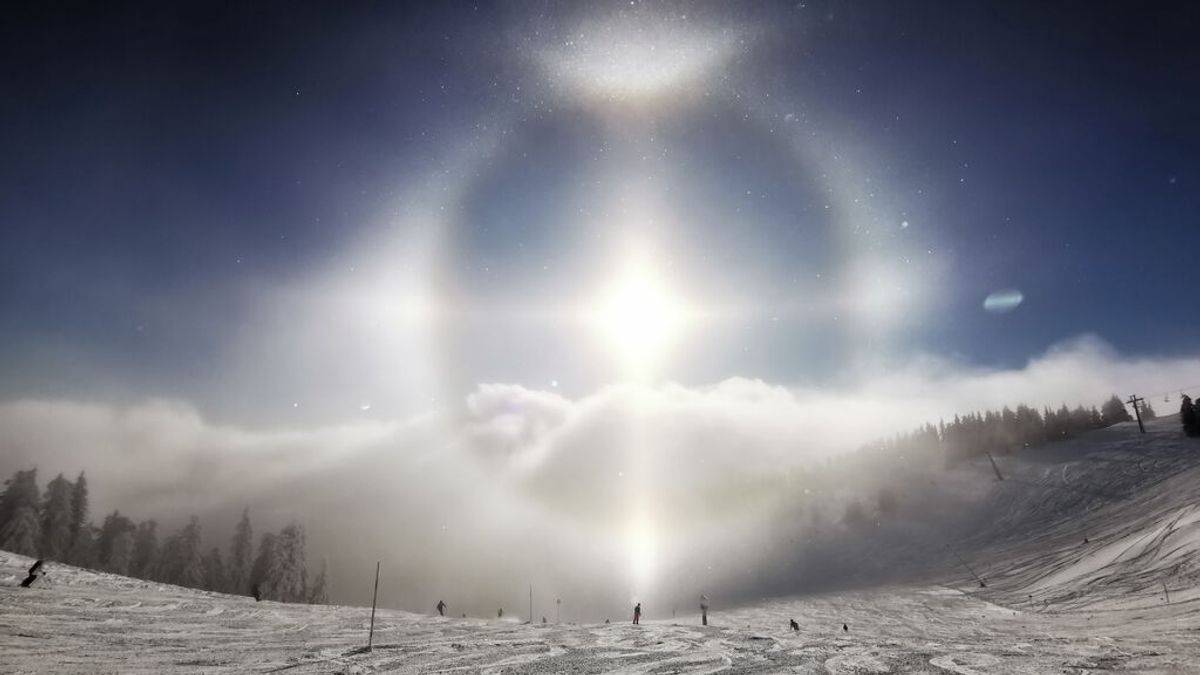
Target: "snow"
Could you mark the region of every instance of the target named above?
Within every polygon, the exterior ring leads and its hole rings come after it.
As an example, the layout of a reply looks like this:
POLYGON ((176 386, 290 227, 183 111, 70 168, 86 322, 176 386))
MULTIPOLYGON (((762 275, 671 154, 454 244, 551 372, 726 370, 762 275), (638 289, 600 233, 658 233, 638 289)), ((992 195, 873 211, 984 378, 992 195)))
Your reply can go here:
POLYGON ((997 458, 1007 480, 993 485, 988 495, 991 519, 974 537, 954 545, 989 583, 983 590, 963 571, 915 583, 857 588, 809 596, 766 599, 747 607, 714 608, 707 628, 693 615, 657 619, 651 606, 639 627, 616 615, 613 623, 528 625, 512 620, 441 618, 383 609, 376 616, 375 650, 364 651, 371 608, 287 604, 209 593, 51 564, 48 575, 28 590, 17 587, 32 560, 0 551, 0 671, 23 673, 271 673, 552 673, 714 673, 718 672, 897 673, 1200 672, 1200 591, 1200 444, 1179 437, 1176 417, 1153 421, 1144 437, 1130 423, 1042 449, 997 458), (790 618, 800 623, 799 632, 789 630, 790 618))

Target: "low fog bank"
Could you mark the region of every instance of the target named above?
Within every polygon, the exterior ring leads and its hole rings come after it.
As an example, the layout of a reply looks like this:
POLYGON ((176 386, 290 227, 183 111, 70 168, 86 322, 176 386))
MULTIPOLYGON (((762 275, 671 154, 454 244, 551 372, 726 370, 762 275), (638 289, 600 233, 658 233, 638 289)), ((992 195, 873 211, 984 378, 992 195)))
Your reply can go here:
POLYGON ((192 512, 202 518, 207 546, 224 546, 242 506, 250 506, 256 536, 295 520, 308 528, 310 570, 329 558, 333 602, 369 603, 374 560, 383 560, 381 603, 426 612, 441 598, 455 615, 494 616, 497 609, 525 618, 533 583, 536 618, 555 619, 555 598, 562 598, 562 620, 625 619, 632 602, 643 601, 650 618, 695 612, 699 593, 710 595, 714 608, 769 596, 865 583, 952 567, 944 555, 921 558, 968 524, 991 479, 975 466, 946 471, 935 457, 866 458, 849 452, 872 440, 959 412, 1012 405, 1097 404, 1114 392, 1153 394, 1200 382, 1200 358, 1125 359, 1092 337, 1055 348, 1021 369, 991 372, 932 358, 835 390, 780 386, 736 377, 708 387, 614 385, 577 400, 504 383, 481 385, 457 407, 391 423, 361 421, 312 429, 251 429, 214 424, 184 402, 152 401, 126 409, 81 402, 21 400, 0 404, 0 472, 38 466, 41 485, 61 471, 71 477, 86 469, 92 490, 92 521, 113 510, 174 526, 192 512), (894 504, 879 503, 884 489, 894 492, 894 504))

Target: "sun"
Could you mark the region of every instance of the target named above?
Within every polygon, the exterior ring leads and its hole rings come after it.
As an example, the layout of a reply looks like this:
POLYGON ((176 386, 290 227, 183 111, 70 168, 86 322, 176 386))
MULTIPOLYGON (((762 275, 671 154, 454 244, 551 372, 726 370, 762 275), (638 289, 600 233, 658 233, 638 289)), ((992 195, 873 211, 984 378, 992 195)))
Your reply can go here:
POLYGON ((646 253, 640 252, 630 256, 600 295, 591 319, 593 327, 629 374, 646 375, 659 365, 677 340, 688 322, 690 312, 685 304, 656 270, 656 266, 646 253))

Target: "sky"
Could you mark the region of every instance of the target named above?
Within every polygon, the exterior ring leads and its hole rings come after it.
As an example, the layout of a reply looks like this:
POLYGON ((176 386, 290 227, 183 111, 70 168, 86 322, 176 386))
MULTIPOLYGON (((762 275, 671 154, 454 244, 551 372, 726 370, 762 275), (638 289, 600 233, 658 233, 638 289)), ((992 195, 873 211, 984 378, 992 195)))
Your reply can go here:
MULTIPOLYGON (((1179 390, 1200 385, 1199 319, 1191 308, 1200 172, 1199 10, 1192 3, 769 3, 132 3, 17 8, 0 29, 6 95, 0 99, 0 358, 0 470, 42 462, 43 470, 108 474, 96 497, 105 508, 234 514, 249 500, 277 520, 305 519, 318 546, 333 527, 319 515, 364 513, 347 491, 393 478, 408 489, 384 501, 410 512, 429 486, 493 497, 512 520, 583 538, 591 525, 615 532, 611 550, 654 547, 649 502, 600 519, 592 511, 678 480, 656 508, 745 470, 747 487, 765 470, 851 449, 876 437, 985 405, 1098 403, 1112 393, 1154 395, 1166 413, 1179 390), (578 494, 544 488, 582 471, 613 476, 578 494), (398 475, 357 480, 340 472, 383 456, 398 475), (683 470, 673 448, 688 446, 709 459, 703 469, 683 470), (344 482, 319 492, 308 481, 336 466, 344 482), (229 479, 248 471, 272 489, 229 479)), ((642 559, 627 571, 644 586, 652 567, 642 559)), ((474 535, 485 529, 468 511, 455 522, 474 535)), ((370 531, 368 549, 387 552, 387 533, 370 531)), ((470 535, 445 550, 474 551, 470 535)))

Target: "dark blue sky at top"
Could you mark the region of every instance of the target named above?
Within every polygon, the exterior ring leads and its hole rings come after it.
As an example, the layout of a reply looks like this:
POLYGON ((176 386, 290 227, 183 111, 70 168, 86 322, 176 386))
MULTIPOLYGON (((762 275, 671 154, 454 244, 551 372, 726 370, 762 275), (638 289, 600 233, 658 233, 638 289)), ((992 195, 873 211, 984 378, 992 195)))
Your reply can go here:
MULTIPOLYGON (((67 394, 116 387, 134 395, 191 395, 218 388, 224 339, 259 310, 246 289, 301 281, 382 220, 406 185, 440 169, 450 142, 476 132, 496 110, 515 111, 523 152, 500 157, 501 168, 480 174, 465 204, 459 284, 484 296, 508 285, 535 286, 531 273, 563 233, 544 224, 561 221, 586 182, 564 169, 587 161, 604 130, 578 113, 538 114, 529 74, 508 54, 514 41, 535 40, 576 10, 556 3, 449 3, 121 3, 12 9, 0 29, 5 72, 0 112, 0 372, 5 396, 67 394)), ((1191 353, 1200 333, 1195 297, 1200 169, 1200 11, 1194 3, 790 3, 663 5, 662 9, 772 28, 761 50, 748 45, 741 67, 762 75, 756 87, 795 101, 817 120, 830 120, 889 163, 874 174, 903 187, 917 235, 950 261, 938 307, 903 339, 910 350, 954 355, 984 365, 1017 365, 1060 340, 1092 331, 1129 354, 1191 353), (1021 288, 1027 301, 1015 311, 998 317, 980 310, 984 295, 1005 286, 1021 288)), ((753 232, 697 227, 694 238, 714 250, 741 238, 758 257, 746 274, 786 287, 789 266, 820 269, 829 242, 796 229, 796 215, 820 200, 756 128, 721 110, 679 115, 666 129, 688 157, 690 174, 731 201, 743 187, 772 197, 746 206, 753 232)), ((805 362, 784 356, 802 337, 764 334, 749 340, 759 347, 701 373, 701 379, 743 374, 784 382, 805 378, 805 362)), ((478 376, 511 376, 502 366, 478 376)))

